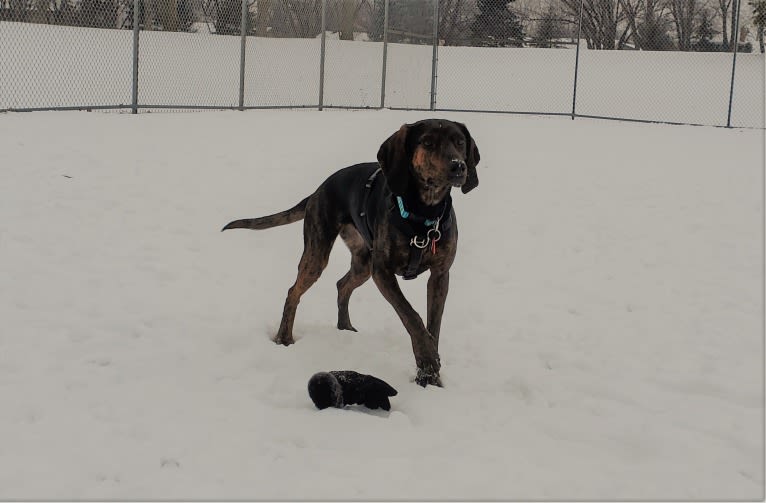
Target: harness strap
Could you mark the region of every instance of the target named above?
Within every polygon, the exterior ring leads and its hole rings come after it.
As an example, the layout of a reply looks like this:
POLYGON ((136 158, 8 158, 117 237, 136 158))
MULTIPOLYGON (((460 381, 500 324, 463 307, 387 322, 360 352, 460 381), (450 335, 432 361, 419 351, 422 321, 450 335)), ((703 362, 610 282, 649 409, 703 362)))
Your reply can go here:
POLYGON ((382 173, 382 168, 378 167, 370 176, 367 181, 365 185, 366 188, 369 189, 371 188, 374 181, 377 176, 381 171, 382 173))
POLYGON ((409 257, 407 266, 403 275, 403 280, 408 280, 415 279, 418 275, 418 269, 422 260, 423 253, 425 248, 419 248, 411 245, 410 248, 409 257))
POLYGON ((380 167, 372 173, 366 182, 361 206, 362 210, 359 216, 363 218, 363 228, 359 229, 361 234, 369 249, 372 249, 373 234, 373 230, 370 224, 370 220, 368 212, 368 204, 370 195, 372 191, 372 187, 377 177, 382 171, 380 167))

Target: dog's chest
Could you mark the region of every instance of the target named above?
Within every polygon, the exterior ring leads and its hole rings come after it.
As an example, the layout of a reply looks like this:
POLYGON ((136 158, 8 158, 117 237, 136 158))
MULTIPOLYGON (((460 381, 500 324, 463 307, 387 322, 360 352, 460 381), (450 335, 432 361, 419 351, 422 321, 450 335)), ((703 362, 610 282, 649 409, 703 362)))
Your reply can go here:
POLYGON ((425 242, 421 240, 416 243, 395 231, 396 236, 388 241, 389 246, 387 247, 388 263, 393 265, 394 272, 399 276, 409 279, 431 269, 446 270, 453 262, 456 249, 456 234, 452 228, 443 233, 439 240, 425 242))

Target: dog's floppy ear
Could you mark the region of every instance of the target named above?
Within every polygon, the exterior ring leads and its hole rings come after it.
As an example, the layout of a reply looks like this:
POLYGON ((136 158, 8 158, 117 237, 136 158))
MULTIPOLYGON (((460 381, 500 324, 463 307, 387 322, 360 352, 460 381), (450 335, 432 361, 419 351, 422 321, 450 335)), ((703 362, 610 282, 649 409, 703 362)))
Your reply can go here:
POLYGON ((399 130, 388 138, 380 147, 377 156, 378 161, 386 178, 387 183, 391 191, 395 194, 405 194, 410 176, 409 167, 411 160, 408 156, 407 149, 407 138, 411 127, 407 124, 403 124, 399 130))
POLYGON ((461 189, 463 193, 467 193, 477 187, 479 183, 476 167, 480 159, 479 151, 466 126, 461 123, 456 123, 461 129, 466 139, 466 147, 467 151, 466 155, 467 173, 467 178, 461 189))

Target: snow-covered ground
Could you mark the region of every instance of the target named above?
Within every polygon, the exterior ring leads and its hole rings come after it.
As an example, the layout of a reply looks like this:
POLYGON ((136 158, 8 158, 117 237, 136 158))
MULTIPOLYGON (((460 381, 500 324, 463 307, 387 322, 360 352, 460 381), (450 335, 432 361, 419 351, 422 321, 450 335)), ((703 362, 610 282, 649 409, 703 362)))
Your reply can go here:
MULTIPOLYGON (((395 313, 370 281, 354 293, 350 311, 358 333, 336 331, 336 281, 348 269, 349 253, 339 243, 322 278, 302 299, 295 325, 296 344, 287 348, 272 344, 286 292, 294 279, 302 242, 300 224, 263 231, 218 231, 229 220, 283 210, 311 192, 332 171, 355 162, 374 159, 379 143, 401 124, 425 117, 417 112, 260 111, 133 115, 72 113, 0 114, 0 499, 334 499, 475 499, 750 500, 764 498, 763 279, 763 135, 755 131, 475 114, 439 114, 467 123, 481 150, 478 190, 454 197, 462 241, 453 267, 441 341, 443 388, 416 386, 410 341, 395 313), (318 370, 353 369, 383 378, 400 391, 390 412, 314 408, 306 392, 307 379, 318 370)), ((402 286, 418 311, 425 309, 425 275, 402 286)))
MULTIPOLYGON (((35 107, 131 104, 132 33, 125 31, 0 22, 0 66, 0 109, 35 107)), ((577 108, 579 114, 648 120, 726 125, 732 66, 732 54, 629 51, 582 51, 580 57, 577 108)), ((562 49, 439 47, 436 108, 571 114, 575 51, 562 49)), ((144 105, 189 106, 239 106, 240 37, 212 35, 208 33, 169 33, 146 31, 140 35, 139 102, 144 105)), ((281 39, 248 37, 246 48, 245 106, 314 106, 319 103, 320 47, 319 39, 281 39)), ((381 91, 382 43, 329 40, 326 49, 324 104, 330 106, 379 107, 381 91)), ((386 107, 429 108, 432 47, 390 43, 387 58, 386 107)), ((764 69, 766 60, 763 54, 738 54, 731 124, 738 127, 764 127, 764 69)))

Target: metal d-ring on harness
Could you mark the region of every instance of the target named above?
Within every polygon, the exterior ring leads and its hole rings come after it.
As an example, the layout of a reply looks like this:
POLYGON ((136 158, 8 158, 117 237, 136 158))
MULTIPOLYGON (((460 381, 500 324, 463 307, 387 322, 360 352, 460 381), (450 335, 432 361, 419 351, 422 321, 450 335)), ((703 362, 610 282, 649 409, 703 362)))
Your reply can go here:
POLYGON ((425 237, 421 237, 416 235, 411 238, 410 245, 420 249, 425 249, 430 243, 432 246, 431 252, 436 255, 436 244, 441 238, 441 232, 439 229, 439 224, 442 217, 438 217, 435 221, 432 228, 428 230, 425 237))

